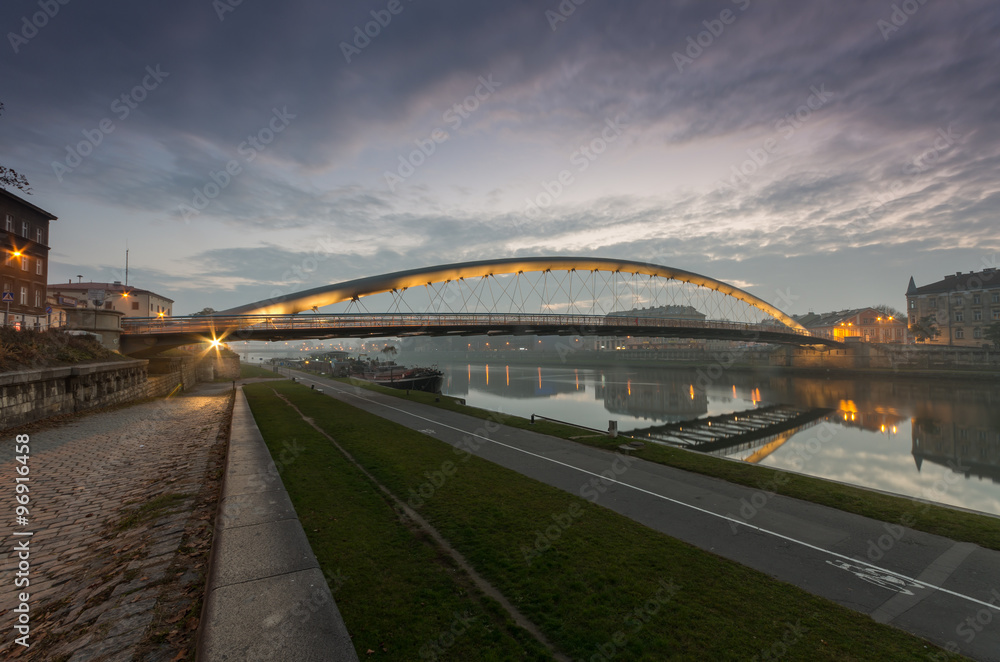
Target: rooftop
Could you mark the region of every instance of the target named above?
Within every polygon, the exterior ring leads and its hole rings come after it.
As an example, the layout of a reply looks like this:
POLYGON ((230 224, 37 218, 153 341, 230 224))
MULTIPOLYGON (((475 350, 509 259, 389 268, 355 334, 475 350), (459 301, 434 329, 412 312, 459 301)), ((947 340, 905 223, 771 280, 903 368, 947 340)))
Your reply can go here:
MULTIPOLYGON (((793 318, 803 326, 809 328, 836 326, 861 314, 870 311, 877 316, 887 317, 877 309, 870 307, 856 309, 851 309, 821 313, 815 313, 811 312, 804 315, 793 316, 793 318)), ((904 320, 893 320, 903 324, 904 320)))
POLYGON ((111 283, 89 282, 51 283, 47 285, 47 289, 51 290, 70 291, 77 291, 85 293, 89 290, 102 290, 119 293, 126 292, 133 294, 147 294, 152 295, 169 302, 173 303, 174 300, 151 291, 131 286, 126 287, 119 281, 111 283))
POLYGON ((987 288, 991 289, 1000 287, 1000 272, 995 268, 987 268, 982 271, 965 273, 957 272, 953 275, 946 275, 941 281, 918 287, 911 276, 906 296, 945 293, 955 291, 977 290, 987 288))
POLYGON ((0 194, 30 208, 46 217, 49 220, 58 220, 56 216, 13 193, 0 187, 0 194))

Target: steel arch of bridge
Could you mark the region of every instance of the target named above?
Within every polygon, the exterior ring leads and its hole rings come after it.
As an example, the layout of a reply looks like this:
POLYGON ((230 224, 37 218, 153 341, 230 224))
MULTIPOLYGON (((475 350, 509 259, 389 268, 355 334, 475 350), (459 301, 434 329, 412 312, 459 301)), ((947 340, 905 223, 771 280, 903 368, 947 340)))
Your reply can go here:
POLYGON ((807 333, 805 329, 792 318, 768 302, 728 283, 686 270, 636 261, 589 257, 522 257, 456 263, 401 271, 319 287, 248 304, 216 313, 221 316, 248 315, 289 315, 347 301, 359 301, 362 297, 386 293, 400 293, 412 288, 477 278, 486 278, 499 275, 557 271, 578 272, 608 272, 646 276, 688 283, 724 294, 759 310, 799 333, 807 333))

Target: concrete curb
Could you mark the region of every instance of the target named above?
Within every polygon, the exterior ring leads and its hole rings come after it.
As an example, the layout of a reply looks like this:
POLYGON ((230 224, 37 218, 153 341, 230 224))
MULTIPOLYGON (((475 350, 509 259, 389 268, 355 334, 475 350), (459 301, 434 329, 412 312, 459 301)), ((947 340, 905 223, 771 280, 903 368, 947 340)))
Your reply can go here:
POLYGON ((217 518, 197 659, 201 662, 243 661, 260 662, 292 660, 303 661, 358 661, 357 655, 345 625, 244 396, 241 388, 236 394, 227 464, 217 518))

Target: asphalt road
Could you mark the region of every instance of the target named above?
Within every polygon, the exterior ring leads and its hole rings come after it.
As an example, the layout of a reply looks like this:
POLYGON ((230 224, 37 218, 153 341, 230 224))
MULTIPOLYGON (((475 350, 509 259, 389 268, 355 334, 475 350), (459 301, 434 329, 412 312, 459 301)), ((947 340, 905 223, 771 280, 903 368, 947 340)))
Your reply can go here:
MULTIPOLYGON (((480 419, 296 372, 297 380, 323 389, 325 394, 458 447, 490 461, 599 504, 661 532, 763 572, 974 659, 1000 662, 1000 552, 909 529, 898 523, 887 523, 767 492, 767 485, 754 489, 480 419)), ((922 506, 914 501, 914 513, 922 506)))

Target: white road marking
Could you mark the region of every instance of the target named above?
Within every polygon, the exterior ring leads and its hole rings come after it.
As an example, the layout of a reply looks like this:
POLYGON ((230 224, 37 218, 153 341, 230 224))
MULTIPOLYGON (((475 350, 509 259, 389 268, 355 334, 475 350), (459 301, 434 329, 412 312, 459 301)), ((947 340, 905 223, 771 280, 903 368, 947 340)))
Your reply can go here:
MULTIPOLYGON (((614 483, 657 498, 766 534, 815 550, 852 563, 857 563, 878 571, 892 575, 922 587, 934 589, 942 592, 1000 612, 1000 605, 994 604, 898 573, 889 569, 799 540, 783 534, 750 524, 742 520, 717 513, 605 476, 507 444, 395 407, 362 396, 327 384, 331 389, 340 393, 353 396, 370 404, 384 407, 418 419, 437 424, 464 434, 479 438, 491 443, 598 478, 604 481, 614 483)), ((298 378, 304 382, 306 378, 298 378)))

